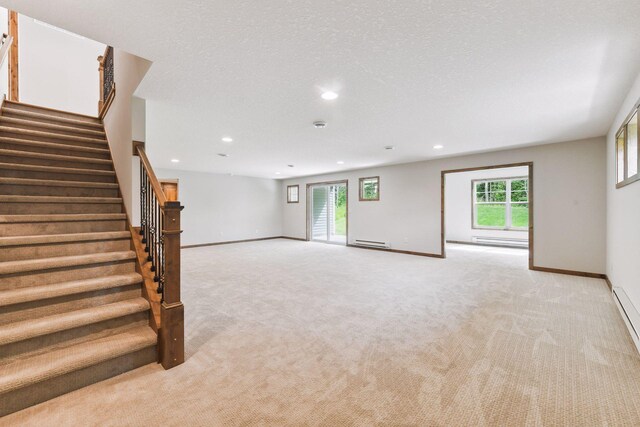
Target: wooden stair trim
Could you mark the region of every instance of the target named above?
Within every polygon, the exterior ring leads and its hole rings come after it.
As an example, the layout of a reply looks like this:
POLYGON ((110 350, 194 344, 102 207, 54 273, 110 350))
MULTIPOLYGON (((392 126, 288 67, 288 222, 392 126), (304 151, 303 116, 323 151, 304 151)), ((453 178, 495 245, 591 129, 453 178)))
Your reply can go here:
POLYGON ((0 275, 17 274, 21 274, 47 270, 90 265, 106 264, 107 263, 125 261, 135 261, 135 253, 131 251, 121 251, 117 252, 109 252, 85 255, 80 255, 14 261, 8 261, 0 262, 0 275))
POLYGON ((0 185, 4 184, 8 184, 24 186, 43 186, 58 187, 81 188, 115 189, 119 189, 116 183, 87 182, 77 181, 51 180, 45 180, 25 178, 5 177, 0 177, 0 185))
POLYGON ((100 119, 96 116, 92 116, 79 113, 71 112, 66 111, 37 105, 11 100, 6 100, 4 105, 16 105, 25 107, 44 111, 48 111, 65 114, 91 120, 94 123, 100 123, 100 119))
POLYGON ((78 233, 56 234, 35 235, 25 236, 16 236, 0 237, 0 247, 32 246, 36 245, 53 244, 73 242, 88 242, 97 241, 120 240, 130 239, 132 235, 127 231, 111 231, 109 232, 96 232, 78 233))
POLYGON ((0 325, 0 346, 26 340, 93 324, 149 310, 149 304, 146 299, 139 297, 107 304, 57 314, 0 325))
POLYGON ((61 150, 66 150, 102 154, 110 154, 109 150, 106 148, 102 149, 102 148, 89 147, 74 145, 55 143, 34 140, 15 138, 3 136, 0 136, 0 143, 3 143, 17 145, 24 145, 43 148, 47 148, 61 150))
POLYGON ((96 175, 115 176, 115 171, 97 170, 78 168, 68 168, 55 166, 33 165, 10 163, 0 163, 0 169, 13 170, 25 170, 37 172, 44 172, 68 174, 77 174, 96 175))
POLYGON ((101 363, 157 344, 157 336, 149 327, 145 326, 132 329, 125 332, 67 347, 31 357, 20 359, 0 367, 0 394, 6 393, 41 382, 59 376, 101 363))
POLYGON ((0 202, 9 203, 34 203, 57 204, 119 204, 123 202, 122 198, 118 197, 90 197, 68 196, 33 196, 11 195, 0 195, 0 202))
POLYGON ((93 144, 98 144, 103 145, 107 144, 106 139, 99 139, 76 136, 52 133, 53 132, 45 132, 19 128, 3 126, 0 126, 0 132, 11 134, 16 134, 33 136, 37 137, 48 138, 56 140, 63 140, 81 142, 93 144))
POLYGON ((0 291, 0 307, 12 305, 73 295, 119 287, 134 285, 142 283, 142 278, 137 272, 124 275, 118 275, 108 276, 43 285, 11 289, 0 291))
POLYGON ((112 165, 111 161, 107 159, 100 159, 85 157, 72 156, 56 154, 44 153, 0 148, 0 155, 12 157, 21 157, 43 159, 56 161, 60 161, 80 163, 88 163, 106 165, 112 165))
POLYGON ((4 116, 0 116, 0 122, 6 122, 10 124, 21 126, 30 126, 40 128, 48 129, 52 131, 79 133, 101 137, 106 135, 104 131, 93 130, 48 123, 29 120, 4 116))
POLYGON ((123 221, 127 219, 125 213, 114 213, 110 214, 50 214, 34 215, 30 214, 16 215, 0 215, 0 223, 31 223, 54 222, 79 222, 102 221, 123 221))
POLYGON ((161 295, 157 293, 157 283, 153 279, 155 275, 150 268, 151 266, 147 259, 147 254, 144 249, 144 245, 142 242, 142 237, 139 232, 140 228, 136 227, 131 227, 131 235, 133 240, 133 244, 136 255, 136 266, 138 273, 142 276, 143 286, 143 296, 149 301, 151 312, 150 325, 157 333, 161 325, 161 295))
POLYGON ((62 123, 66 123, 70 125, 84 126, 93 127, 99 129, 103 129, 102 123, 98 122, 92 122, 51 115, 39 113, 31 111, 18 109, 5 106, 2 110, 4 112, 15 115, 20 115, 32 118, 36 120, 45 120, 54 121, 62 123))

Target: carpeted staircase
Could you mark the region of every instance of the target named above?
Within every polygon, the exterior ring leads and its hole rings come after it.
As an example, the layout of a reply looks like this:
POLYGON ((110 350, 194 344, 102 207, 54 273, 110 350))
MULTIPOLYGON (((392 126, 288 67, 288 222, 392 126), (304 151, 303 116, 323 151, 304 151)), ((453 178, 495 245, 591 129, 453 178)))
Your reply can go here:
POLYGON ((149 303, 142 296, 142 278, 135 270, 135 255, 103 126, 100 119, 5 101, 0 114, 0 417, 59 395, 156 361, 157 334, 149 327, 149 303))

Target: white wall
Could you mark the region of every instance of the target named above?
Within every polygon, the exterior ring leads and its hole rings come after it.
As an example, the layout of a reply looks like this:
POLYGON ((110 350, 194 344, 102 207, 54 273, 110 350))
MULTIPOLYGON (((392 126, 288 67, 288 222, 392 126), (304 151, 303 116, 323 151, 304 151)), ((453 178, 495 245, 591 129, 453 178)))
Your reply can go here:
POLYGON ((126 210, 130 221, 132 220, 134 185, 133 179, 132 158, 133 125, 132 100, 133 94, 151 65, 149 61, 118 49, 114 49, 114 76, 116 84, 116 95, 112 104, 103 120, 112 155, 126 210))
POLYGON ((98 114, 99 87, 98 56, 104 53, 105 45, 92 40, 70 34, 37 22, 27 16, 19 15, 19 89, 20 101, 27 103, 94 116, 98 114))
POLYGON ((282 212, 281 203, 283 195, 280 182, 275 180, 168 169, 155 169, 158 179, 179 179, 179 200, 185 207, 181 215, 181 226, 184 231, 181 240, 182 245, 191 245, 270 237, 282 236, 282 212))
POLYGON ((628 114, 640 98, 640 75, 639 75, 616 116, 607 138, 607 149, 606 153, 607 165, 606 185, 607 193, 607 265, 606 272, 614 287, 622 287, 637 310, 640 310, 640 180, 619 189, 615 189, 615 134, 628 114))
POLYGON ((472 204, 473 200, 472 191, 472 181, 482 179, 522 177, 528 175, 528 167, 516 167, 512 168, 505 168, 464 172, 447 174, 445 189, 445 227, 447 240, 466 242, 472 242, 472 237, 477 236, 528 240, 528 231, 512 230, 498 230, 476 229, 472 228, 472 204))
MULTIPOLYGON (((8 94, 8 54, 0 68, 0 99, 4 96, 8 94)), ((8 9, 0 7, 0 33, 8 34, 8 9)))
POLYGON ((605 137, 464 156, 311 177, 284 180, 282 185, 301 184, 300 204, 288 204, 283 200, 283 231, 285 236, 300 238, 306 237, 306 184, 312 182, 345 179, 349 179, 349 241, 356 239, 380 240, 389 242, 393 249, 440 254, 440 194, 442 170, 476 167, 530 161, 534 162, 534 198, 535 235, 534 254, 536 266, 599 273, 605 272, 605 229, 606 225, 605 192, 605 137), (358 202, 358 177, 381 175, 381 200, 377 202, 358 202))
MULTIPOLYGON (((132 140, 146 142, 146 102, 143 98, 132 97, 131 105, 132 119, 132 140)), ((132 166, 131 215, 131 224, 135 227, 140 226, 140 193, 139 189, 140 183, 140 161, 138 156, 131 157, 132 166)))

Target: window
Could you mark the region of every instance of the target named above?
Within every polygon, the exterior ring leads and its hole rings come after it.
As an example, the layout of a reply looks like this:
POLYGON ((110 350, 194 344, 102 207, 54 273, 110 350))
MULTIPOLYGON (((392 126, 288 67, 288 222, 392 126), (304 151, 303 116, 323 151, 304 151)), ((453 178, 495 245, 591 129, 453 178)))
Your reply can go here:
POLYGON ((639 139, 638 124, 638 108, 636 107, 630 117, 620 129, 616 135, 615 153, 616 163, 616 187, 619 188, 636 181, 640 179, 639 169, 640 163, 640 159, 638 153, 638 143, 639 139))
POLYGON ((299 186, 297 185, 289 185, 291 186, 287 186, 287 203, 298 203, 299 201, 299 186))
POLYGON ((367 177, 365 178, 360 178, 359 183, 359 201, 380 201, 380 177, 367 177))
POLYGON ((529 227, 528 178, 524 177, 473 181, 472 189, 473 205, 473 228, 481 228, 515 230, 522 230, 529 227))

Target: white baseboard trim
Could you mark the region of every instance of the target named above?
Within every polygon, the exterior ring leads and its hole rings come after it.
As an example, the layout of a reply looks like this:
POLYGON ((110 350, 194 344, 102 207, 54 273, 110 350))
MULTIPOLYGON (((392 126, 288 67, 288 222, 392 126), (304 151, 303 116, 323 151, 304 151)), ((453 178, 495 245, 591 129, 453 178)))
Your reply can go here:
POLYGON ((613 287, 613 298, 629 331, 630 335, 640 353, 640 314, 633 304, 623 288, 619 287, 613 287))

